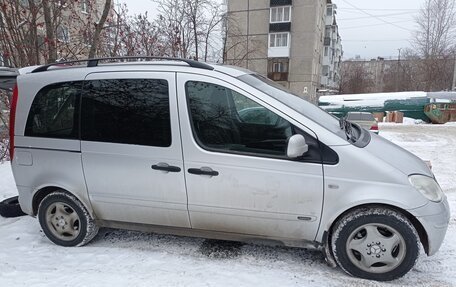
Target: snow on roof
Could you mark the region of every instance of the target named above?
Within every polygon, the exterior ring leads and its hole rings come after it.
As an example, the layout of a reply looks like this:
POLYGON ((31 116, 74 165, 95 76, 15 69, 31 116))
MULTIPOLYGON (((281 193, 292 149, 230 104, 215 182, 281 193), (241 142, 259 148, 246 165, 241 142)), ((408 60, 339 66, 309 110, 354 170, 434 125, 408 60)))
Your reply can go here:
POLYGON ((381 100, 383 101, 395 99, 397 100, 415 98, 423 98, 427 97, 427 92, 422 92, 417 91, 415 92, 409 92, 387 93, 381 93, 359 94, 350 94, 330 96, 324 96, 320 97, 320 102, 324 102, 329 103, 347 101, 353 101, 376 100, 381 100))
POLYGON ((350 94, 330 96, 323 96, 319 98, 320 103, 324 103, 331 104, 328 106, 323 106, 323 108, 333 108, 345 106, 352 107, 361 107, 365 106, 374 107, 383 107, 386 100, 406 100, 415 98, 418 99, 430 98, 437 101, 442 100, 456 100, 456 92, 439 92, 429 93, 417 91, 413 92, 407 92, 385 93, 356 94, 350 94))

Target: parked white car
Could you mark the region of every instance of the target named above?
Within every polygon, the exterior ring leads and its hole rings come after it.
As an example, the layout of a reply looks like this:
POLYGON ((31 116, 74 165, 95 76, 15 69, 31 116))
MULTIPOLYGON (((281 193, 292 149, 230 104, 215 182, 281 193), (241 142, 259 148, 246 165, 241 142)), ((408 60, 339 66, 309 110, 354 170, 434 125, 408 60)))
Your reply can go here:
POLYGON ((96 235, 100 226, 154 231, 164 233, 243 241, 266 241, 298 247, 315 248, 324 251, 329 262, 335 262, 348 273, 363 278, 384 281, 401 277, 415 265, 421 244, 428 255, 434 255, 442 244, 450 218, 447 199, 428 166, 416 156, 348 121, 337 119, 258 74, 234 67, 207 64, 188 60, 143 58, 148 61, 114 63, 115 59, 99 59, 29 68, 19 71, 13 97, 10 125, 12 167, 23 211, 38 218, 44 232, 51 241, 61 246, 82 246, 96 235))

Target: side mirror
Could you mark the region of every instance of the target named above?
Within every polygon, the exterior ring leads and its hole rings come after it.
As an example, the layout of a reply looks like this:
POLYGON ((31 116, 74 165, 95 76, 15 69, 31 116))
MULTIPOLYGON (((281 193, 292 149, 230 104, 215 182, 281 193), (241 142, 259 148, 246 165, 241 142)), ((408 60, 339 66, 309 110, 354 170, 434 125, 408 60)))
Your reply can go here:
POLYGON ((292 136, 288 139, 287 154, 288 157, 293 159, 301 156, 308 152, 308 146, 306 143, 304 136, 300 135, 301 134, 297 134, 292 136))

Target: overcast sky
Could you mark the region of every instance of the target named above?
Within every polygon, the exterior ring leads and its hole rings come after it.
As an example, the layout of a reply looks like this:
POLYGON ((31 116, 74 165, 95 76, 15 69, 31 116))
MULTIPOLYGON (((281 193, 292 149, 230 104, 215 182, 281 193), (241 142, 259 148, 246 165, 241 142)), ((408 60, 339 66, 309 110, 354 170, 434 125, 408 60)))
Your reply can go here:
MULTIPOLYGON (((371 59, 379 56, 387 58, 392 57, 397 58, 399 48, 410 47, 410 40, 412 33, 416 28, 414 17, 416 16, 424 1, 423 0, 332 0, 338 7, 337 17, 344 50, 344 58, 348 59, 353 58, 358 55, 362 58, 371 59)), ((150 0, 124 0, 129 8, 131 14, 148 12, 153 17, 156 13, 157 4, 150 0)))
POLYGON ((416 29, 415 18, 425 0, 383 0, 379 1, 369 0, 335 0, 333 1, 338 7, 337 18, 343 45, 345 58, 352 58, 359 54, 362 58, 391 57, 397 57, 399 48, 410 47, 410 39, 413 33, 416 29))

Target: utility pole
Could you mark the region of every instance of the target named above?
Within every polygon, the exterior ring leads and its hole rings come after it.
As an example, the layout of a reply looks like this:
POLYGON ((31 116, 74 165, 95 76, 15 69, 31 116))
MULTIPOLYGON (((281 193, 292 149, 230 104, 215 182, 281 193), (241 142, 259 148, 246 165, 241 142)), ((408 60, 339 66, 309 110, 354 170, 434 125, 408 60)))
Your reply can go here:
MULTIPOLYGON (((250 27, 250 0, 247 0, 247 45, 246 43, 247 47, 246 64, 246 69, 249 69, 249 45, 250 27)), ((268 40, 269 42, 269 39, 268 40)))
POLYGON ((454 70, 453 81, 452 86, 452 90, 455 91, 456 91, 456 50, 454 53, 454 65, 455 63, 454 70))
POLYGON ((396 76, 396 92, 399 92, 399 86, 400 78, 401 78, 399 73, 400 71, 401 52, 402 48, 399 48, 398 51, 399 51, 397 67, 396 76))

